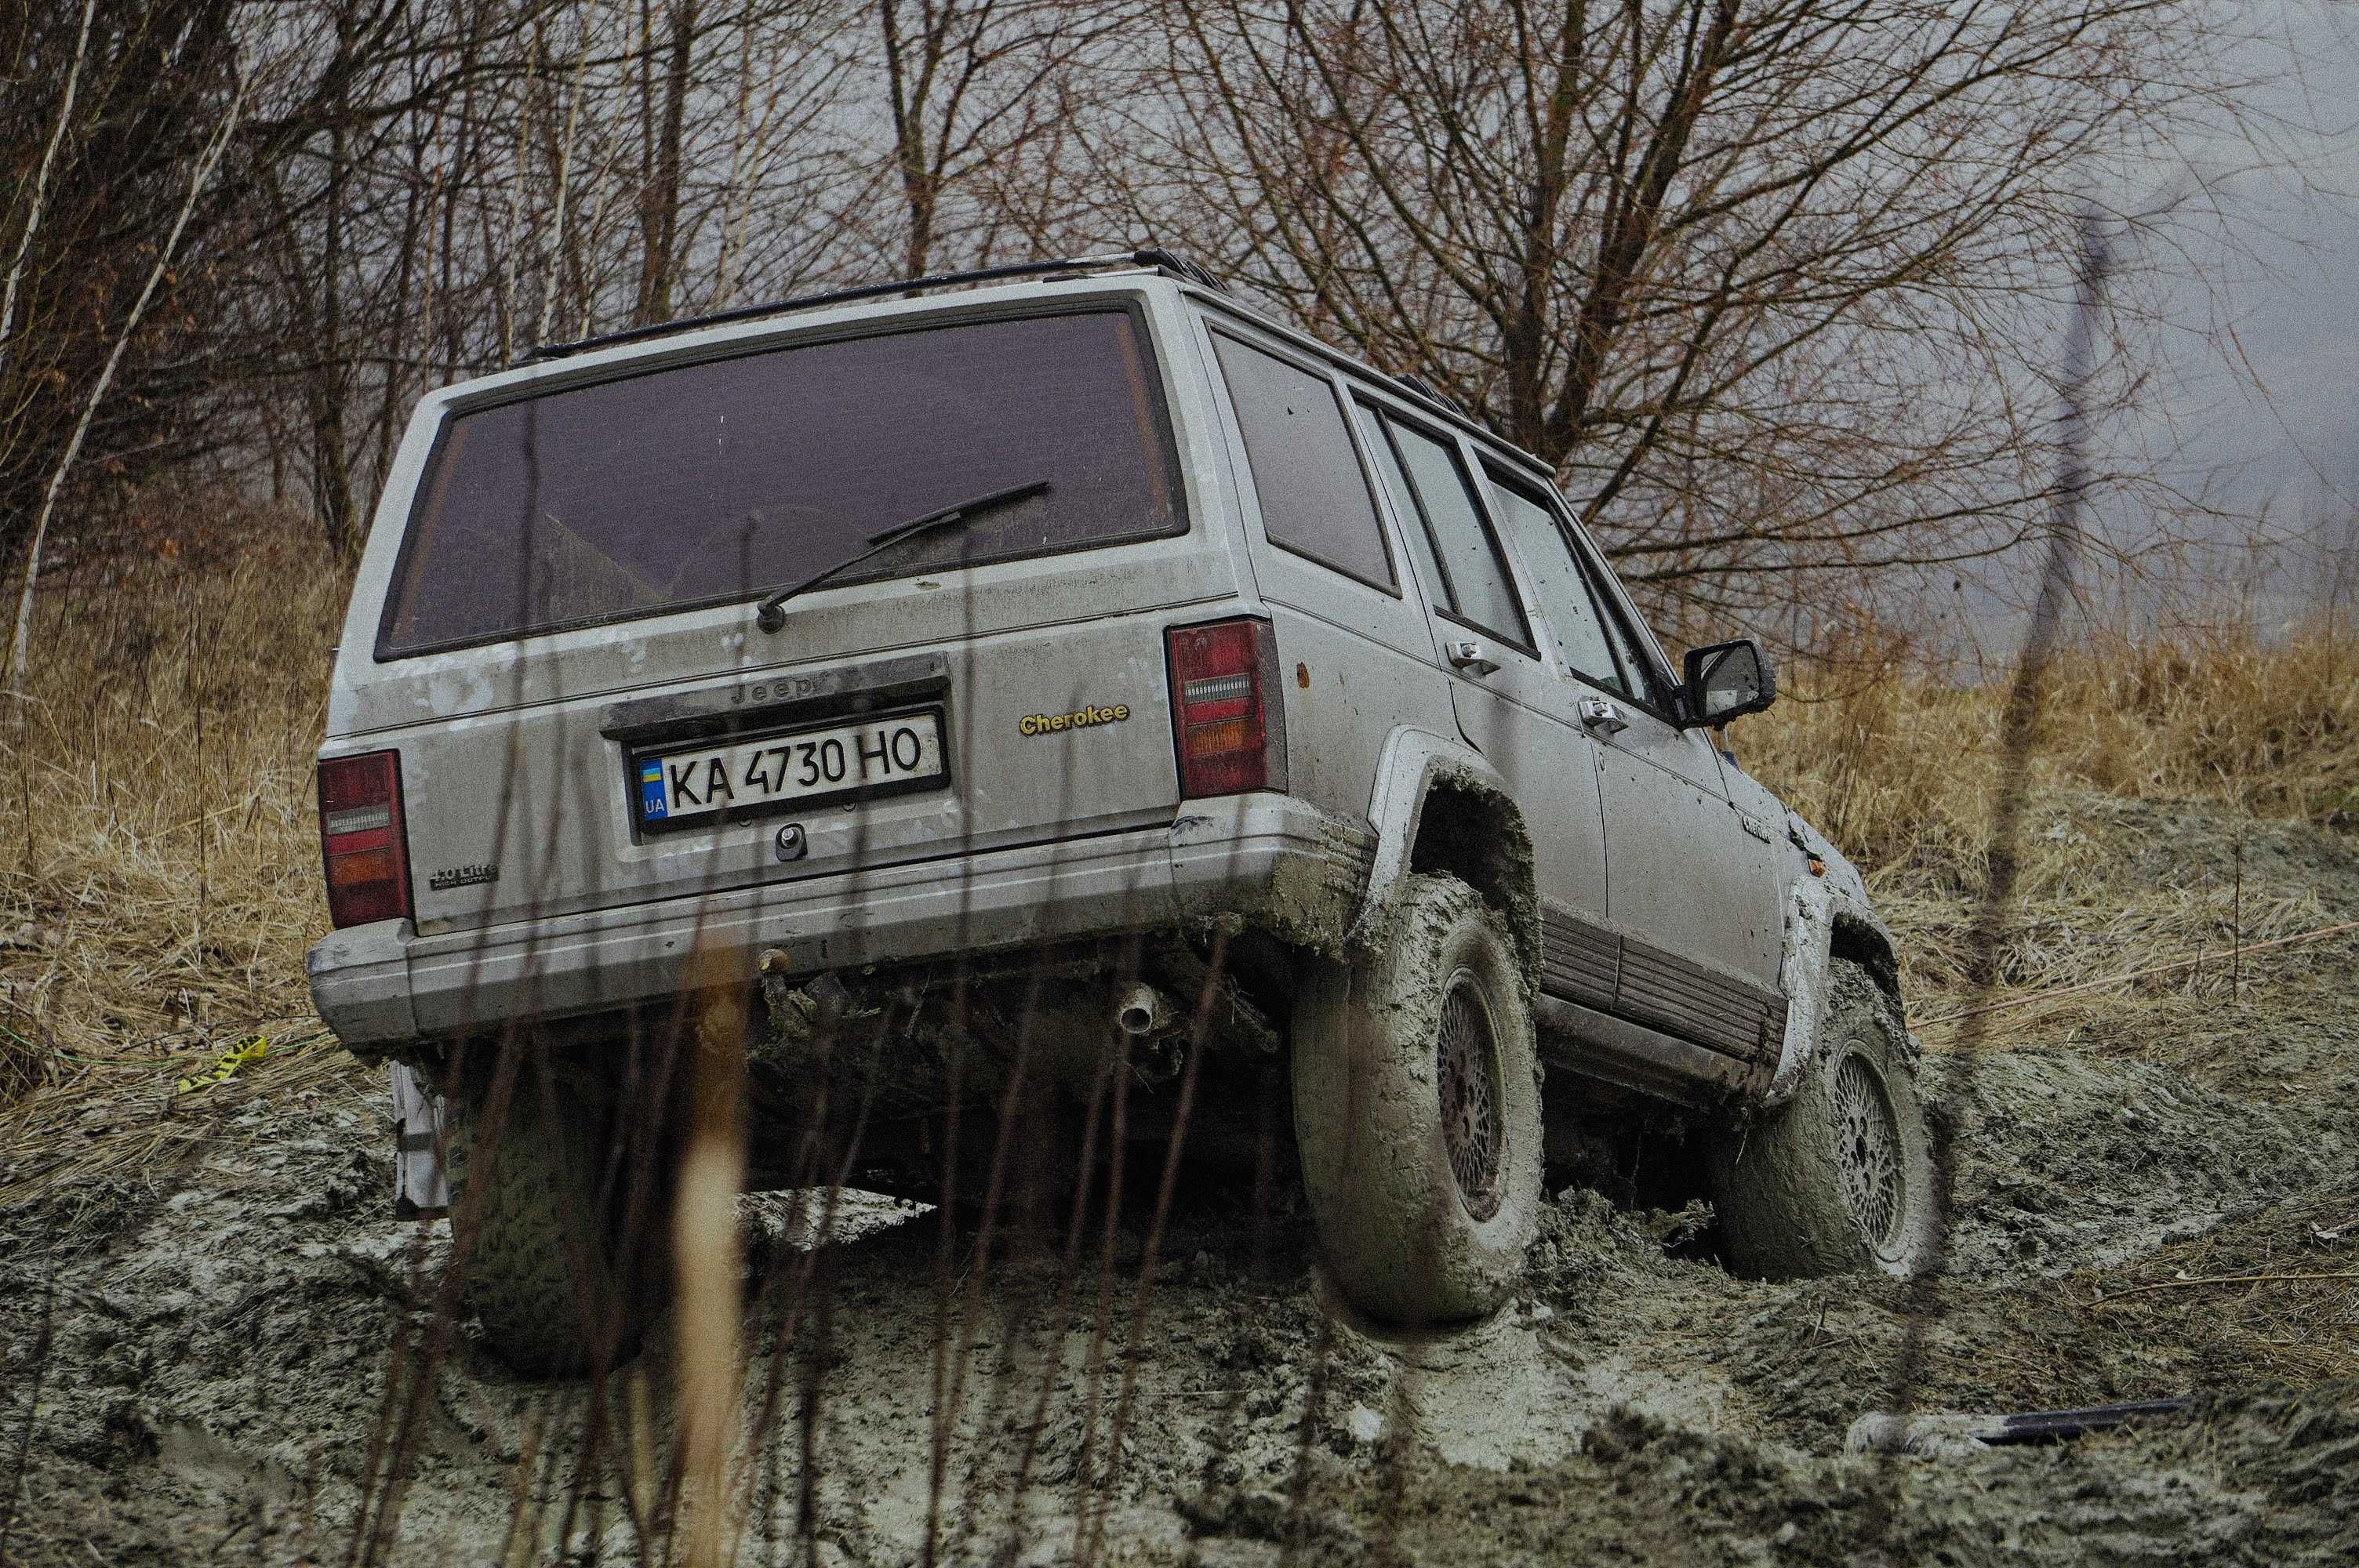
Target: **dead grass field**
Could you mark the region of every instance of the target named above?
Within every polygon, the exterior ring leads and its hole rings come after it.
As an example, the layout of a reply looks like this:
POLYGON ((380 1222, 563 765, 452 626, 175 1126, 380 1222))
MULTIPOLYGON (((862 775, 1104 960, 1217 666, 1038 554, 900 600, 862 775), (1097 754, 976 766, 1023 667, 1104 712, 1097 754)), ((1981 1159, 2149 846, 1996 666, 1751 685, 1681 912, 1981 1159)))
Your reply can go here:
MULTIPOLYGON (((2277 642, 2238 623, 2166 641, 2133 642, 2093 633, 2057 663, 2039 704, 2030 770, 2034 791, 2120 803, 2212 802, 2260 821, 2296 821, 2338 830, 2359 828, 2359 636, 2315 626, 2277 642)), ((1937 994, 1963 981, 1961 913, 1983 893, 2002 763, 1999 727, 2004 681, 1965 688, 1927 677, 1912 665, 1904 641, 1849 644, 1788 684, 1791 698, 1733 736, 1744 762, 1861 864, 1886 919, 1907 933, 1911 999, 1930 1016, 1937 994)), ((2020 873, 1999 964, 2006 985, 2030 990, 2188 958, 2212 946, 2283 937, 2321 921, 2316 906, 2256 902, 2238 911, 2238 837, 2214 834, 2178 857, 2167 886, 2125 887, 2109 871, 2119 846, 2042 822, 2020 851, 2020 873)))
POLYGON ((43 594, 20 704, 0 717, 6 799, 0 804, 0 1103, 43 1085, 71 1085, 88 1069, 202 1051, 226 1033, 302 1032, 310 1015, 301 954, 325 925, 310 761, 323 729, 328 666, 342 615, 347 576, 292 531, 250 524, 204 555, 132 557, 63 574, 43 594))

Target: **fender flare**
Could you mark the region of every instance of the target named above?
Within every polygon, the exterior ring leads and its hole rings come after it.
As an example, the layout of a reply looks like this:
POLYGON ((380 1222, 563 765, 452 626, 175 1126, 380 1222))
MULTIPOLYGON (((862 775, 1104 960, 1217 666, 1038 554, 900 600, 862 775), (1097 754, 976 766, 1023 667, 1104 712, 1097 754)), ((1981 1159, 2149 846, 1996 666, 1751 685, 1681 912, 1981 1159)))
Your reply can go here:
POLYGON ((1526 976, 1536 980, 1541 947, 1540 926, 1531 843, 1522 810, 1497 770, 1462 740, 1403 726, 1388 735, 1378 760, 1368 820, 1377 832, 1377 847, 1359 910, 1347 935, 1347 945, 1365 952, 1380 946, 1410 866, 1427 801, 1438 786, 1453 789, 1494 800, 1512 827, 1516 841, 1506 846, 1517 870, 1504 911, 1526 976))
POLYGON ((1795 878, 1785 902, 1785 931, 1779 985, 1788 1000, 1787 1026, 1776 1070, 1757 1103, 1761 1108, 1773 1108, 1791 1099, 1805 1070, 1820 1050, 1821 1025, 1830 990, 1833 950, 1839 930, 1855 944, 1879 946, 1887 957, 1896 951, 1889 931, 1868 905, 1828 877, 1806 875, 1795 878))

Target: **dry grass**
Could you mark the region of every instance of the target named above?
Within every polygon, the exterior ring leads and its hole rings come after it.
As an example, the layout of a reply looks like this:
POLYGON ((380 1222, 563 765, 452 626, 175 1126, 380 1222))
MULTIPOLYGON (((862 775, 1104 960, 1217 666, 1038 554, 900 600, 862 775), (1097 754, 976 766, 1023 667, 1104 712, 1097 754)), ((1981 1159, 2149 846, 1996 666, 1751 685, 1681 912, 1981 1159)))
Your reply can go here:
POLYGON ((2359 1193, 2347 1183, 2314 1192, 2112 1270, 2085 1271, 2069 1285, 2068 1299, 2095 1331, 2144 1344, 2199 1346, 2203 1376, 2215 1386, 2265 1386, 2273 1382, 2313 1384, 2359 1376, 2359 1260, 2347 1243, 2359 1225, 2359 1193))
POLYGON ((293 527, 249 519, 218 532, 206 556, 179 551, 91 562, 43 587, 21 705, 0 726, 0 1105, 43 1083, 61 1087, 106 1064, 205 1050, 308 1020, 302 950, 326 923, 319 876, 311 759, 322 730, 329 655, 341 623, 347 577, 293 527))
MULTIPOLYGON (((2032 768, 2036 795, 2000 972, 2009 986, 2044 988, 2329 925, 2335 904, 2316 881, 2250 875, 2237 894, 2240 846, 2284 836, 2276 820, 2343 829, 2359 827, 2359 638, 2313 630, 2277 643, 2237 627, 2162 643, 2090 638, 2055 665, 2041 700, 2032 768)), ((1860 862, 1885 912, 1905 936, 1917 990, 1938 990, 1961 979, 1971 906, 1986 882, 1992 810, 2000 788, 2000 683, 1965 687, 1930 676, 1902 638, 1855 641, 1788 681, 1789 700, 1734 736, 1746 764, 1860 862)))
POLYGON ((189 1095, 173 1090, 187 1065, 205 1053, 173 1053, 166 1042, 148 1054, 131 1053, 85 1064, 66 1064, 56 1083, 0 1112, 0 1215, 70 1182, 84 1195, 81 1202, 60 1208, 39 1241, 43 1250, 70 1251, 105 1239, 121 1194, 108 1185, 168 1192, 175 1173, 205 1159, 267 1137, 266 1130, 240 1121, 241 1115, 265 1098, 300 1098, 320 1092, 346 1092, 354 1079, 370 1073, 314 1022, 310 1029, 273 1036, 273 1053, 228 1081, 189 1095))
MULTIPOLYGON (((2313 630, 2274 643, 2242 625, 2162 642, 2093 639, 2058 661, 2046 686, 2033 761, 2035 783, 2094 790, 2132 800, 2201 798, 2234 805, 2262 817, 2302 819, 2320 826, 2359 827, 2359 636, 2313 630)), ((1867 867, 1913 871, 1956 893, 1978 892, 1998 774, 2002 681, 1966 687, 1930 678, 1904 638, 1852 642, 1788 681, 1788 700, 1740 738, 1748 765, 1867 867)))

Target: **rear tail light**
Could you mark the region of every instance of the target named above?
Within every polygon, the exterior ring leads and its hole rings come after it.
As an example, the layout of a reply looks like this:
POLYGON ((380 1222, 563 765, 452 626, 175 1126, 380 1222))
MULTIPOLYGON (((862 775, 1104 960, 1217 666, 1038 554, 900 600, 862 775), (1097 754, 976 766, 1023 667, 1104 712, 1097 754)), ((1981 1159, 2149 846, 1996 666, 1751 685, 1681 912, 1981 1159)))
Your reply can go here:
POLYGON ((397 752, 386 751, 323 761, 318 770, 321 834, 329 906, 332 925, 341 928, 412 914, 411 895, 397 752))
POLYGON ((1241 619, 1205 625, 1171 629, 1167 635, 1174 731, 1182 795, 1191 798, 1265 789, 1283 792, 1288 786, 1283 706, 1273 628, 1266 621, 1241 619))

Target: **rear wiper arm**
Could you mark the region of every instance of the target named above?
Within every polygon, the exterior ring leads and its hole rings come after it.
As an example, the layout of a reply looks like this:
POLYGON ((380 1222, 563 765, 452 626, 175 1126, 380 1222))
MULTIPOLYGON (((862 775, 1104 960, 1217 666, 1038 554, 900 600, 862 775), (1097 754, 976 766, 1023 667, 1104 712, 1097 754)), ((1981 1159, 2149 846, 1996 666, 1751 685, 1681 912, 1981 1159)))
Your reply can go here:
POLYGON ((780 631, 787 620, 782 607, 787 600, 905 540, 960 523, 972 514, 1049 491, 1049 481, 1036 480, 974 497, 870 535, 863 550, 769 596, 757 608, 757 624, 766 633, 780 631))

